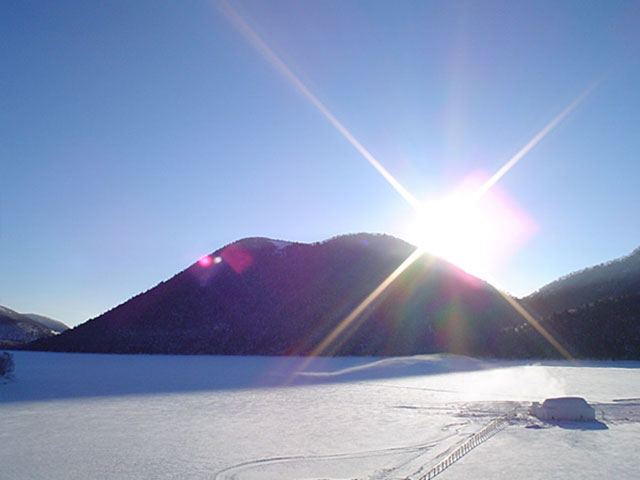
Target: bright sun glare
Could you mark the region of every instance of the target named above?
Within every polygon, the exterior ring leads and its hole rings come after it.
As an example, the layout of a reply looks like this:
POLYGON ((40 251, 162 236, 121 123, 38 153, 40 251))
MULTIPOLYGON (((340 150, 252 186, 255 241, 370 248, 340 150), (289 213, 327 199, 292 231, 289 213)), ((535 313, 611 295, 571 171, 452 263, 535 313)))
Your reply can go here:
MULTIPOLYGON (((439 200, 421 203, 377 161, 318 99, 227 1, 221 0, 217 5, 220 10, 237 29, 298 91, 302 93, 392 186, 418 213, 418 218, 414 221, 407 238, 419 247, 326 337, 312 355, 319 355, 358 318, 361 312, 425 251, 441 256, 468 272, 496 285, 492 274, 534 230, 534 225, 524 213, 519 211, 506 195, 498 194, 495 184, 588 96, 599 85, 600 80, 593 84, 541 130, 494 174, 481 182, 479 177, 470 177, 450 194, 439 200)), ((498 288, 499 293, 564 356, 570 360, 570 354, 521 306, 498 288)))
POLYGON ((409 229, 408 237, 410 241, 427 252, 453 263, 469 273, 486 280, 490 279, 495 268, 504 263, 533 231, 534 226, 531 220, 513 204, 505 194, 494 188, 479 196, 478 194, 484 182, 481 176, 475 175, 469 177, 450 193, 442 197, 429 200, 423 203, 409 229))
POLYGON ((441 257, 455 264, 469 273, 495 284, 492 272, 496 271, 533 231, 533 224, 524 213, 520 212, 507 197, 496 193, 495 186, 498 181, 586 98, 599 85, 600 80, 594 83, 540 131, 490 178, 471 177, 450 194, 442 198, 422 203, 417 199, 374 157, 304 84, 228 2, 222 1, 217 4, 220 10, 254 48, 323 114, 331 123, 393 187, 418 213, 405 238, 423 250, 441 257))

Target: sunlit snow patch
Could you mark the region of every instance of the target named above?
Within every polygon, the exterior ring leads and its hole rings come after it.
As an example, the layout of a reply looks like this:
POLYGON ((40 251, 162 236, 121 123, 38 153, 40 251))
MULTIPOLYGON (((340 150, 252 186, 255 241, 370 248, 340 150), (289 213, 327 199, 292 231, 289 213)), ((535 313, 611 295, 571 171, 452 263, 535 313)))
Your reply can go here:
POLYGON ((283 249, 293 244, 290 242, 279 240, 270 240, 271 243, 279 250, 283 249))
POLYGON ((303 379, 321 381, 353 381, 397 377, 403 377, 440 374, 454 372, 461 372, 481 370, 492 368, 489 363, 473 358, 448 354, 433 354, 431 355, 421 355, 380 359, 376 359, 370 362, 331 371, 310 371, 298 372, 296 375, 299 381, 303 379))

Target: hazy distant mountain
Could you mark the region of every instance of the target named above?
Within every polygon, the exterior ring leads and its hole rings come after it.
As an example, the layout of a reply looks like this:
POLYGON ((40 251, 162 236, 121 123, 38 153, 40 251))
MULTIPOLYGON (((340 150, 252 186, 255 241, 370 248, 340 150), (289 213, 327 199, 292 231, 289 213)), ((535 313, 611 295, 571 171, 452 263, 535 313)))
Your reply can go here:
POLYGON ((522 299, 523 304, 542 317, 555 312, 560 312, 605 299, 640 293, 640 247, 627 256, 595 266, 572 273, 546 285, 527 297, 522 299))
POLYGON ((0 305, 0 346, 9 347, 7 346, 17 345, 53 335, 51 330, 39 322, 6 307, 0 305))
POLYGON ((53 319, 49 317, 37 314, 31 313, 26 313, 21 315, 23 315, 33 320, 38 322, 48 328, 55 333, 61 333, 69 329, 69 326, 60 321, 53 319))
POLYGON ((0 347, 10 347, 26 343, 58 333, 68 330, 68 326, 61 322, 42 315, 34 314, 22 314, 3 306, 0 306, 0 347))
MULTIPOLYGON (((360 234, 340 237, 316 244, 291 243, 260 238, 246 239, 230 244, 164 282, 100 316, 57 336, 40 340, 30 345, 31 349, 82 352, 252 354, 272 355, 309 354, 377 287, 414 251, 415 247, 390 236, 360 234)), ((343 355, 405 355, 441 351, 479 355, 498 354, 499 346, 494 343, 499 331, 523 322, 494 288, 439 259, 423 256, 410 267, 321 353, 343 355)))

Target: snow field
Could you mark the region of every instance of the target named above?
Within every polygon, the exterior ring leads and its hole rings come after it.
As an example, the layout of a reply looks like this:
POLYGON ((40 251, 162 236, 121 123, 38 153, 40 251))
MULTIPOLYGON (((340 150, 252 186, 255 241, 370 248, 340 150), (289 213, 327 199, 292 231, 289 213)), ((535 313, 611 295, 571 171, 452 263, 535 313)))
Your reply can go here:
POLYGON ((482 361, 450 356, 426 356, 397 359, 344 358, 322 359, 310 364, 299 358, 92 355, 16 352, 16 381, 0 385, 0 478, 85 479, 162 479, 177 478, 228 479, 345 478, 398 479, 423 473, 491 421, 516 407, 519 418, 445 470, 439 478, 570 478, 593 474, 603 478, 636 478, 640 463, 629 449, 640 436, 640 363, 590 363, 575 367, 561 362, 531 365, 513 362, 482 361), (599 425, 585 426, 545 424, 525 415, 529 402, 562 395, 583 395, 595 408, 599 425))

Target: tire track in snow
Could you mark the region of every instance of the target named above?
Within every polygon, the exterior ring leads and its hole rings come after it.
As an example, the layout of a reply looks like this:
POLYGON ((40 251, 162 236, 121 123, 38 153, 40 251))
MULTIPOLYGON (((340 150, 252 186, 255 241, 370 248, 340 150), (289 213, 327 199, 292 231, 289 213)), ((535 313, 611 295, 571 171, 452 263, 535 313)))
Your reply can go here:
MULTIPOLYGON (((320 455, 300 455, 282 456, 251 460, 233 465, 214 473, 214 480, 234 480, 241 479, 244 472, 261 467, 276 466, 282 464, 293 464, 297 462, 332 461, 344 461, 367 458, 371 458, 405 454, 411 456, 391 466, 374 471, 367 476, 372 480, 384 479, 408 469, 411 465, 418 466, 417 471, 413 468, 410 475, 414 475, 423 470, 425 464, 431 464, 439 462, 457 448, 479 433, 466 432, 464 428, 472 425, 477 418, 474 414, 481 413, 480 417, 493 417, 492 423, 499 419, 495 417, 495 411, 470 408, 463 410, 458 407, 445 407, 441 409, 457 413, 468 421, 451 423, 442 427, 443 432, 449 430, 454 430, 438 439, 413 445, 348 453, 320 455), (430 459, 418 460, 435 447, 446 447, 430 459), (458 437, 458 440, 451 443, 447 441, 458 437)), ((417 407, 405 405, 396 405, 392 408, 402 408, 413 409, 417 407)), ((403 478, 409 478, 404 475, 399 476, 403 478)), ((508 402, 516 404, 519 402, 508 402)))
POLYGON ((247 461, 226 468, 216 472, 213 478, 215 480, 229 480, 241 478, 242 472, 262 466, 296 462, 315 461, 347 460, 403 454, 418 453, 406 461, 401 465, 389 470, 395 470, 413 461, 431 449, 450 439, 459 435, 461 427, 456 431, 435 440, 424 443, 402 447, 397 447, 349 453, 321 455, 306 455, 284 456, 267 458, 247 461))

